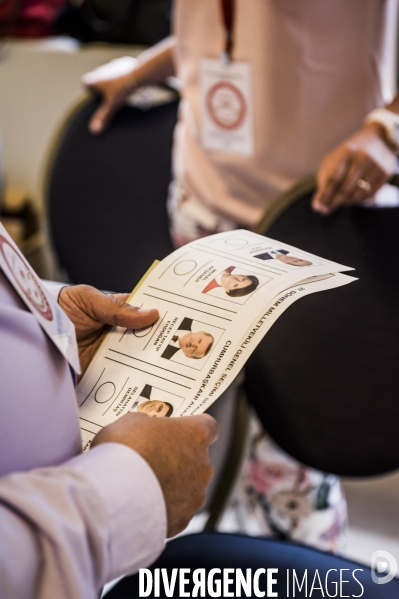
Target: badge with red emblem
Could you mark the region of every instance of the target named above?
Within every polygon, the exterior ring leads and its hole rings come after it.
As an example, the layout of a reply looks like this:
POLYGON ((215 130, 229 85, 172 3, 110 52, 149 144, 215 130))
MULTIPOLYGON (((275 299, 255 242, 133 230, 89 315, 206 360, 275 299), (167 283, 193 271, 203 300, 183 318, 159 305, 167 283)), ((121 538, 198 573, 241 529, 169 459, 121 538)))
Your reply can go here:
POLYGON ((44 330, 77 373, 81 373, 74 326, 66 315, 44 286, 40 279, 25 259, 16 245, 0 222, 0 267, 15 290, 44 330))
POLYGON ((52 321, 54 316, 48 301, 41 287, 41 284, 27 263, 3 235, 0 235, 0 251, 20 291, 23 295, 26 303, 30 304, 30 308, 37 310, 46 320, 52 321))
POLYGON ((200 76, 201 82, 201 96, 202 144, 205 149, 215 150, 244 155, 252 155, 254 151, 252 101, 252 70, 250 64, 243 62, 232 62, 224 63, 216 59, 202 59, 200 76))

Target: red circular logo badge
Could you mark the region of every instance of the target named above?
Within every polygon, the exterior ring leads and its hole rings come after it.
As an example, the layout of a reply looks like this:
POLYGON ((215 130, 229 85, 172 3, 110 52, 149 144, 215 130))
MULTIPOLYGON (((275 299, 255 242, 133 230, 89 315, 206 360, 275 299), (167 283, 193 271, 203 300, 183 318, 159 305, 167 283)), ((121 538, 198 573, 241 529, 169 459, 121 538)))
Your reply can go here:
POLYGON ((30 305, 31 305, 45 318, 50 321, 53 319, 52 310, 42 290, 40 281, 30 267, 21 256, 17 253, 13 247, 5 237, 0 234, 0 249, 5 260, 19 288, 30 305))
POLYGON ((234 85, 229 82, 222 81, 212 86, 209 90, 206 97, 206 105, 210 115, 214 122, 220 127, 227 130, 237 129, 242 123, 247 113, 247 107, 245 99, 241 91, 234 85))

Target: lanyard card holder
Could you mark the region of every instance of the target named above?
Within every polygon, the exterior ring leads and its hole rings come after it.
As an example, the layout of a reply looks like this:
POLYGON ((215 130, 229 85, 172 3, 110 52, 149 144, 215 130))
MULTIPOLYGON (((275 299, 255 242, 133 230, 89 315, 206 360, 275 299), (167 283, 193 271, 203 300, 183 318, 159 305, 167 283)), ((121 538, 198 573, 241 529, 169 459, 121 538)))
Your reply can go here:
POLYGON ((6 231, 4 227, 0 222, 0 267, 14 289, 49 337, 77 374, 81 372, 74 324, 69 319, 45 287, 39 278, 27 262, 14 242, 6 231))
POLYGON ((200 63, 201 111, 201 143, 206 150, 226 152, 246 156, 254 155, 253 100, 252 65, 246 62, 233 61, 235 4, 234 0, 220 0, 223 26, 225 33, 224 48, 219 59, 203 58, 200 63))

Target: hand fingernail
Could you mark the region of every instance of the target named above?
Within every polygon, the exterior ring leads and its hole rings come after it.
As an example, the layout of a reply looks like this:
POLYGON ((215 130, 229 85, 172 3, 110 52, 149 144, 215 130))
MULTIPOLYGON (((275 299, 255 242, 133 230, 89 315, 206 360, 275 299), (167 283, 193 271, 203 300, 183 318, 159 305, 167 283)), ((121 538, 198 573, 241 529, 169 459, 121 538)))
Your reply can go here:
POLYGON ((139 309, 138 311, 139 313, 144 315, 149 314, 149 313, 154 311, 154 309, 147 309, 143 310, 139 309))
POLYGON ((317 203, 313 204, 313 209, 317 212, 321 214, 325 215, 329 213, 329 208, 321 204, 317 203))
POLYGON ((90 131, 94 133, 96 133, 100 132, 101 128, 101 124, 99 121, 95 121, 90 124, 90 131))

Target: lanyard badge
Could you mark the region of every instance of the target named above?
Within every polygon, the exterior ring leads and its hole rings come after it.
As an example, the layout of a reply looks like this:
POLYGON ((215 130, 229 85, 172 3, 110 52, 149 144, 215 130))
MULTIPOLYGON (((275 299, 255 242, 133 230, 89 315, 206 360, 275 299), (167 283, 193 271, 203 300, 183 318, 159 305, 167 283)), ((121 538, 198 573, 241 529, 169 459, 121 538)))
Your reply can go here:
POLYGON ((225 46, 221 57, 223 62, 231 62, 234 43, 234 27, 235 5, 235 0, 220 0, 224 29, 225 27, 225 46))
POLYGON ((6 231, 4 227, 0 222, 0 267, 14 289, 34 316, 40 325, 72 367, 77 374, 81 372, 74 325, 69 319, 42 283, 39 278, 27 262, 16 245, 6 231))
POLYGON ((232 60, 232 55, 234 48, 234 27, 235 5, 234 0, 220 0, 224 33, 224 44, 220 59, 203 58, 200 63, 201 109, 201 139, 202 145, 205 149, 247 156, 253 155, 254 151, 252 76, 252 65, 246 62, 232 60))

